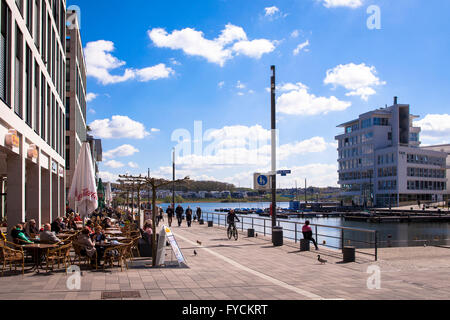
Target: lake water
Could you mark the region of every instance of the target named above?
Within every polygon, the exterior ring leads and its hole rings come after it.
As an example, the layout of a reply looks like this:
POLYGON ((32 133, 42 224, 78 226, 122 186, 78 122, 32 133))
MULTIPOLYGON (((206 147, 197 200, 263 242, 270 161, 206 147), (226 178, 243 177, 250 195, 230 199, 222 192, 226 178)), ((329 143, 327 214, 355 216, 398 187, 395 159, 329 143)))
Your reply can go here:
MULTIPOLYGON (((364 222, 346 221, 342 218, 308 218, 311 224, 315 224, 332 227, 342 227, 373 230, 378 231, 378 239, 379 247, 386 247, 390 246, 395 247, 433 245, 450 245, 450 223, 372 223, 364 222)), ((206 214, 216 213, 209 216, 209 220, 214 220, 215 224, 225 225, 225 217, 217 215, 216 209, 227 208, 254 208, 263 209, 271 207, 269 202, 260 202, 258 203, 185 203, 181 204, 185 210, 189 205, 193 211, 195 216, 196 207, 201 207, 206 222, 206 214)), ((344 233, 344 245, 353 245, 359 248, 373 247, 374 235, 370 233, 358 232, 346 230, 344 233)), ((324 243, 331 247, 338 248, 342 247, 341 230, 327 227, 317 227, 318 238, 319 245, 324 243)), ((305 219, 292 218, 288 220, 280 220, 280 225, 284 230, 284 236, 290 239, 302 239, 301 228, 305 219), (296 238, 295 226, 294 222, 298 222, 296 238)), ((253 226, 257 233, 264 234, 264 224, 263 217, 256 215, 247 215, 243 216, 244 226, 244 230, 253 226)), ((289 202, 279 202, 278 207, 285 208, 289 208, 289 202)), ((270 234, 271 221, 266 221, 266 234, 270 234)), ((165 211, 169 204, 162 204, 161 206, 165 211)), ((242 229, 242 224, 237 223, 237 227, 242 229)), ((313 225, 314 234, 317 228, 313 225)))

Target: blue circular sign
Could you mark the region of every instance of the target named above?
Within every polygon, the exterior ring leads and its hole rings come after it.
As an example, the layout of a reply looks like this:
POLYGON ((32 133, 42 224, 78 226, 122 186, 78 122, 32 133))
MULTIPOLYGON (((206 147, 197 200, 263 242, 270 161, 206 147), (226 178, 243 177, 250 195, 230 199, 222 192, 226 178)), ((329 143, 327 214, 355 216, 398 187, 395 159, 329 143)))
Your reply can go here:
POLYGON ((258 177, 257 181, 260 186, 263 186, 267 185, 268 181, 268 180, 267 176, 264 176, 262 175, 258 177))

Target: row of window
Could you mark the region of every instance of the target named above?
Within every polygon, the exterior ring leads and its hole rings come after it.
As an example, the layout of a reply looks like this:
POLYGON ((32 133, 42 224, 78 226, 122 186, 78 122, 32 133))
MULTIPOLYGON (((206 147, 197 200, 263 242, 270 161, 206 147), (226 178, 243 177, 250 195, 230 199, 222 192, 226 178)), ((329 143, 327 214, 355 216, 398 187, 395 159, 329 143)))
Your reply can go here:
POLYGON ((342 170, 346 170, 359 168, 366 167, 372 167, 374 164, 373 157, 365 157, 361 158, 343 161, 339 161, 339 169, 342 170))
POLYGON ((367 171, 358 171, 343 173, 339 173, 339 180, 342 181, 357 180, 364 179, 368 179, 373 178, 373 171, 371 170, 367 171))
POLYGON ((378 190, 396 190, 397 188, 397 181, 395 180, 384 180, 382 181, 378 181, 378 190))
POLYGON ((368 142, 372 140, 374 135, 373 131, 371 131, 361 135, 353 136, 344 139, 340 139, 339 142, 339 148, 341 148, 361 144, 359 143, 364 143, 368 142))
MULTIPOLYGON (((62 111, 57 100, 58 95, 53 92, 31 49, 18 25, 12 17, 12 12, 6 1, 0 1, 1 8, 0 23, 0 97, 7 105, 11 106, 11 89, 14 88, 14 111, 21 118, 56 151, 62 156, 64 143, 63 139, 64 127, 62 111), (11 45, 13 36, 15 36, 15 49, 11 45)), ((49 17, 48 32, 49 44, 53 43, 47 52, 50 57, 57 57, 48 61, 47 65, 48 73, 53 76, 53 80, 57 77, 56 87, 59 93, 62 93, 62 78, 64 66, 59 62, 63 61, 61 50, 55 51, 54 31, 49 17)), ((39 24, 37 18, 41 1, 26 0, 27 26, 30 32, 34 37, 36 48, 41 49, 42 55, 45 55, 46 46, 38 46, 40 39, 45 41, 47 32, 42 32, 42 38, 39 34, 39 24), (34 16, 32 9, 34 3, 34 16)), ((16 1, 16 3, 23 14, 23 1, 16 1)), ((43 16, 45 16, 46 8, 45 1, 42 1, 43 16)), ((44 27, 42 31, 48 31, 44 27)))
POLYGON ((435 178, 442 179, 446 178, 446 170, 434 169, 414 168, 407 168, 407 175, 410 177, 416 177, 435 178))
POLYGON ((442 191, 446 190, 447 186, 447 182, 429 181, 408 181, 407 185, 407 189, 410 190, 425 190, 442 191))
POLYGON ((388 167, 386 168, 379 168, 378 171, 378 176, 379 178, 386 177, 396 177, 397 175, 397 167, 388 167))
POLYGON ((377 160, 378 165, 393 164, 395 163, 395 157, 394 153, 389 153, 382 155, 378 155, 377 160))
POLYGON ((434 165, 438 166, 443 167, 446 165, 446 158, 435 157, 425 156, 427 155, 408 154, 407 157, 407 162, 410 163, 423 164, 430 165, 434 165))

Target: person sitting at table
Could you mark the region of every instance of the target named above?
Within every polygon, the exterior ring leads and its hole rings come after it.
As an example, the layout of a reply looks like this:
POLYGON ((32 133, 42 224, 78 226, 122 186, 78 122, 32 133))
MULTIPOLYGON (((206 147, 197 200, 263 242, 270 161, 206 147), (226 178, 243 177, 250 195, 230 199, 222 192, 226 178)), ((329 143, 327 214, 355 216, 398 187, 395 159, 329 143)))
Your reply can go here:
POLYGON ((11 232, 11 236, 15 244, 31 244, 34 242, 27 237, 25 233, 22 229, 23 228, 21 224, 19 224, 15 226, 15 227, 11 232))
POLYGON ((96 250, 95 244, 91 239, 90 235, 90 231, 86 226, 82 231, 77 240, 77 242, 82 248, 81 252, 82 254, 86 254, 90 259, 91 257, 91 265, 94 266, 95 264, 95 260, 93 259, 96 253, 97 253, 97 265, 98 265, 101 259, 100 255, 97 252, 97 248, 96 250))
POLYGON ((94 222, 93 224, 92 220, 88 220, 86 224, 86 227, 89 231, 89 233, 91 236, 94 232, 94 222))
POLYGON ((105 241, 106 239, 105 235, 101 226, 97 226, 96 228, 95 226, 95 233, 90 237, 92 238, 94 242, 100 243, 101 241, 105 241))
POLYGON ((51 225, 47 223, 47 224, 44 225, 44 231, 40 233, 40 243, 47 244, 56 244, 61 242, 61 241, 51 230, 51 225))
POLYGON ((51 225, 51 231, 56 233, 57 234, 61 232, 62 229, 63 231, 62 223, 61 225, 62 219, 59 217, 55 219, 51 225))
POLYGON ((111 219, 109 218, 107 218, 103 220, 103 227, 104 229, 113 228, 113 226, 111 222, 111 219))
POLYGON ((77 222, 82 222, 82 220, 79 213, 75 213, 74 221, 77 222))
POLYGON ((151 257, 152 255, 152 233, 153 233, 151 220, 147 220, 144 225, 142 236, 142 238, 138 240, 138 247, 141 257, 151 257))
POLYGON ((75 222, 74 218, 71 218, 68 220, 67 229, 72 230, 77 230, 77 228, 78 228, 76 223, 75 222))
POLYGON ((26 223, 25 223, 24 227, 24 231, 27 236, 28 237, 32 237, 30 236, 35 235, 39 234, 39 229, 37 228, 36 221, 33 219, 31 219, 31 220, 26 223))

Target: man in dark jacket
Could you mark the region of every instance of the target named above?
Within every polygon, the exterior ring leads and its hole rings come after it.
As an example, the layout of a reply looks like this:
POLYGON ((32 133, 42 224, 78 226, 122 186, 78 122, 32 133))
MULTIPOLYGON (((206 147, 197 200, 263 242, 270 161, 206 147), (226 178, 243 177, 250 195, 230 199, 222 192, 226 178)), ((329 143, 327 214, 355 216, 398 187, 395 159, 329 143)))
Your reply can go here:
POLYGON ((190 227, 191 227, 192 219, 192 210, 189 205, 188 208, 187 207, 185 214, 186 212, 186 216, 187 226, 190 227))
POLYGON ((200 207, 198 207, 196 212, 197 220, 198 221, 200 221, 202 213, 202 211, 200 207))
POLYGON ((167 209, 166 212, 168 217, 168 221, 169 227, 171 227, 172 221, 174 214, 174 210, 171 204, 167 209))
POLYGON ((59 217, 54 220, 54 221, 51 225, 51 231, 57 234, 60 233, 63 228, 62 227, 62 223, 61 225, 62 219, 59 217))
POLYGON ((184 213, 184 209, 180 206, 182 205, 178 205, 178 206, 175 211, 176 213, 177 218, 178 222, 178 226, 181 227, 183 214, 184 213))

